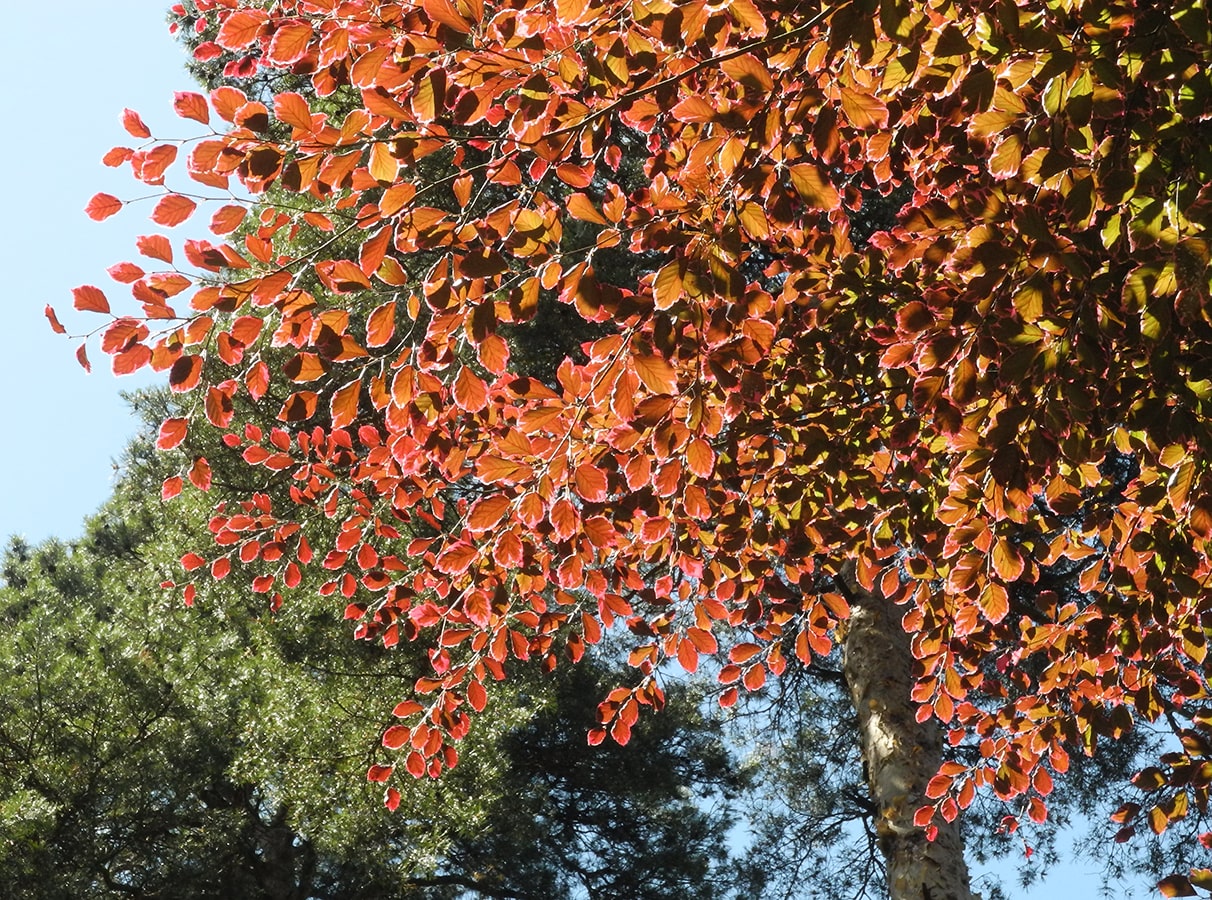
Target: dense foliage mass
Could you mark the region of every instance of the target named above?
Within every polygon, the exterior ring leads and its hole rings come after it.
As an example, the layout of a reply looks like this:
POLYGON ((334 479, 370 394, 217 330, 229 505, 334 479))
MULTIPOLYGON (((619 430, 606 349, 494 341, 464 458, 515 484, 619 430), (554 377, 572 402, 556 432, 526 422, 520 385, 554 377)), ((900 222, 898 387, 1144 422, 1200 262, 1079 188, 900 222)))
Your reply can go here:
POLYGON ((299 601, 272 617, 237 578, 207 587, 191 610, 156 586, 176 566, 181 546, 205 533, 205 505, 149 506, 144 500, 175 460, 154 458, 146 438, 129 452, 115 494, 75 543, 12 544, 3 558, 0 615, 7 636, 0 653, 0 875, 8 895, 33 900, 230 897, 251 900, 329 900, 577 897, 722 900, 762 895, 762 882, 730 859, 726 838, 736 795, 747 781, 724 745, 720 722, 704 718, 692 690, 679 690, 669 716, 652 717, 629 745, 604 754, 584 742, 600 692, 624 675, 602 660, 547 676, 525 666, 464 747, 466 757, 449 780, 404 783, 395 815, 381 807, 381 786, 364 778, 367 764, 387 762, 373 748, 401 682, 410 682, 426 664, 423 654, 348 642, 322 604, 299 601))
MULTIPOLYGON (((225 124, 191 146, 185 169, 202 187, 251 193, 252 206, 228 195, 210 219, 216 241, 141 238, 143 261, 113 267, 136 304, 115 314, 100 288, 77 288, 75 307, 108 316, 100 340, 116 371, 164 370, 184 406, 159 431, 168 449, 205 420, 265 483, 210 520, 217 547, 185 555, 185 568, 222 578, 238 563, 275 605, 317 569, 365 639, 422 642, 431 663, 382 739, 414 777, 449 769, 492 683, 525 659, 579 658, 608 631, 627 636, 638 681, 608 693, 589 740, 627 743, 643 706, 662 706, 665 662, 693 671, 717 651, 725 705, 797 661, 810 667, 842 644, 890 859, 912 826, 946 844, 958 813, 988 792, 1042 822, 1055 776, 1144 720, 1172 730, 1174 745, 1133 781, 1145 798, 1118 811, 1124 831, 1187 828, 1204 843, 1212 761, 1208 672, 1212 323, 1207 228, 1212 200, 1212 24, 1205 4, 1056 0, 781 2, 382 0, 196 0, 176 12, 197 36, 195 58, 221 62, 228 84, 175 99, 184 119, 225 124), (884 774, 908 763, 881 731, 923 745, 933 778, 891 801, 884 774), (586 323, 583 343, 527 355, 555 308, 586 323), (906 680, 874 684, 870 654, 898 660, 904 643, 906 680)), ((106 156, 159 186, 179 154, 128 112, 127 131, 149 143, 106 156)), ((168 228, 189 219, 202 195, 166 188, 151 217, 168 228)), ((210 488, 213 462, 201 454, 163 489, 210 488)), ((1163 883, 1172 896, 1212 884, 1212 870, 1196 867, 1163 883)), ((87 209, 97 219, 119 211, 122 200, 98 194, 87 209)))

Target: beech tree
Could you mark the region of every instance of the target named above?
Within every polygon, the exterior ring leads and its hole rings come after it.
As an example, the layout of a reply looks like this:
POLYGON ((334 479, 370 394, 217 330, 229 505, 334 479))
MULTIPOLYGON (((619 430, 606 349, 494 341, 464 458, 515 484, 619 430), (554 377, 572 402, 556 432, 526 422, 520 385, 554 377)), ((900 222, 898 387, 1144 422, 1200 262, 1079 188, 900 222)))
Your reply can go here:
MULTIPOLYGON (((177 10, 205 35, 194 56, 223 62, 232 84, 175 97, 179 115, 211 130, 189 150, 186 174, 202 188, 163 190, 151 218, 172 228, 214 199, 213 241, 140 238, 141 261, 111 268, 135 300, 115 313, 101 288, 76 288, 75 308, 108 317, 96 330, 116 372, 163 370, 189 412, 165 420, 158 443, 167 450, 205 426, 269 482, 290 484, 287 501, 257 489, 211 518, 215 546, 184 555, 186 570, 221 578, 238 563, 276 606, 314 568, 364 640, 422 642, 431 662, 381 738, 399 764, 372 769, 390 808, 400 803, 398 778, 441 775, 497 682, 527 659, 576 661, 608 632, 626 639, 638 681, 607 693, 588 741, 627 743, 643 707, 661 707, 668 664, 692 671, 716 656, 725 705, 796 663, 841 660, 893 898, 971 897, 958 817, 981 796, 1006 803, 1005 827, 1044 821, 1055 778, 1143 722, 1172 731, 1172 746, 1135 775, 1118 834, 1184 832, 1206 849, 1212 761, 1207 651, 1212 502, 1207 405, 1212 398, 1208 225, 1212 168, 1212 26, 1204 3, 1136 4, 1097 0, 845 3, 471 0, 198 0, 177 10), (546 374, 519 362, 509 340, 555 302, 601 329, 546 374), (309 80, 311 99, 261 76, 279 71, 309 80), (357 105, 335 117, 322 99, 339 95, 357 105)), ((105 157, 160 187, 179 152, 127 111, 126 129, 144 144, 105 157)), ((164 483, 164 497, 211 486, 212 461, 200 455, 164 483)), ((1161 882, 1169 897, 1212 887, 1212 870, 1198 864, 1161 882)), ((87 206, 97 220, 120 211, 125 201, 100 193, 87 206)))

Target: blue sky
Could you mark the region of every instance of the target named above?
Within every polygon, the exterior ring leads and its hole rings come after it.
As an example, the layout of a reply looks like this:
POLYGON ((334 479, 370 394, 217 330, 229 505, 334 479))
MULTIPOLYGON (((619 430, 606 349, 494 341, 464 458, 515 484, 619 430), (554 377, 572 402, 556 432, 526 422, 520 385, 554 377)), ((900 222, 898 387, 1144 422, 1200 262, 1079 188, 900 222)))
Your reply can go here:
POLYGON ((94 372, 87 376, 73 359, 77 343, 52 333, 42 313, 46 303, 54 305, 69 332, 97 325, 71 309, 71 288, 93 283, 114 297, 118 294, 104 269, 113 263, 135 257, 134 236, 158 230, 148 219, 149 205, 126 210, 102 224, 89 220, 81 210, 98 190, 129 198, 139 187, 126 171, 105 168, 99 160, 110 147, 131 142, 118 121, 124 105, 139 110, 154 131, 177 135, 189 124, 177 119, 171 108, 173 91, 189 84, 181 53, 168 34, 157 0, 69 0, 63 2, 5 3, 5 26, 0 31, 0 119, 6 126, 0 156, 9 213, 0 246, 0 264, 5 275, 3 345, 0 349, 0 408, 6 437, 0 441, 0 535, 22 534, 31 540, 78 534, 83 519, 109 495, 113 462, 135 427, 118 392, 151 382, 149 378, 114 378, 95 343, 90 349, 94 372))
MULTIPOLYGON (((115 459, 136 427, 119 393, 154 381, 151 377, 114 379, 94 340, 89 350, 95 370, 87 376, 73 359, 77 343, 51 333, 41 310, 53 304, 70 332, 97 324, 71 309, 71 288, 94 283, 116 298, 120 289, 104 273, 108 265, 135 257, 134 237, 159 230, 149 220, 150 204, 127 209, 101 224, 90 221, 81 210, 92 195, 100 190, 125 198, 141 193, 127 170, 106 169, 99 160, 111 146, 132 142, 118 123, 123 106, 138 110, 157 137, 189 137, 191 126, 171 113, 173 91, 190 88, 181 53, 168 34, 157 0, 62 0, 58 3, 6 3, 4 28, 0 30, 0 63, 5 90, 0 93, 0 118, 7 132, 0 144, 0 169, 5 175, 9 216, 0 245, 0 261, 6 276, 4 338, 0 354, 0 408, 7 436, 0 441, 0 538, 19 533, 33 542, 53 535, 69 539, 79 533, 83 519, 109 495, 115 459)), ((1102 897, 1096 863, 1063 865, 1031 892, 1012 892, 1024 900, 1041 900, 1063 894, 1070 900, 1102 897)), ((1010 872, 975 868, 987 886, 1010 872)), ((1153 894, 1145 885, 1138 885, 1138 896, 1153 894)), ((205 217, 192 226, 199 235, 205 217)))

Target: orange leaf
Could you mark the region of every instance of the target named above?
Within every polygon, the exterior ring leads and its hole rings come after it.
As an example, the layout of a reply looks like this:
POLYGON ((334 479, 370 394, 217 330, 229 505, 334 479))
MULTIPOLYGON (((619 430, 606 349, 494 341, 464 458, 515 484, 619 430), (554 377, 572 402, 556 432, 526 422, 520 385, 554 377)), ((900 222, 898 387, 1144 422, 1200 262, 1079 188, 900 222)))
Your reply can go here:
POLYGON ((992 553, 992 560, 994 568, 998 575, 1007 582, 1015 581, 1024 573, 1025 563, 1019 549, 1013 545, 1005 537, 999 537, 995 543, 992 553))
POLYGON ((110 309, 106 296, 100 289, 90 285, 86 285, 72 289, 74 300, 74 308, 78 310, 108 314, 110 309))
POLYGON ((714 470, 715 458, 714 452, 708 443, 701 438, 695 437, 690 441, 686 451, 687 464, 691 472, 703 478, 709 477, 714 470))
POLYGON ((364 274, 368 277, 376 273, 384 259, 392 237, 392 228, 384 227, 377 231, 375 235, 362 243, 359 253, 359 266, 364 274))
POLYGON ((113 280, 121 283, 128 284, 135 282, 144 277, 145 273, 141 267, 129 262, 123 262, 114 265, 108 268, 107 272, 113 280))
POLYGON ((479 554, 478 548, 466 542, 458 542, 447 547, 438 557, 434 565, 437 570, 446 574, 457 575, 465 573, 479 554))
POLYGON ((193 92, 177 92, 174 96, 173 106, 176 113, 183 118, 191 119, 204 124, 209 124, 209 109, 206 99, 201 94, 193 92))
POLYGON ((487 388, 483 381, 464 366, 460 371, 455 383, 453 392, 456 404, 462 409, 469 412, 477 412, 485 407, 488 399, 487 388))
POLYGON ((497 494, 477 501, 469 510, 467 518, 467 527, 474 534, 482 534, 495 528, 507 514, 512 504, 512 500, 507 495, 497 494))
POLYGON ((235 51, 242 50, 256 39, 262 26, 268 21, 268 14, 262 10, 245 8, 234 11, 223 21, 215 40, 223 48, 235 51))
POLYGON ((312 391, 301 391, 290 395, 284 403, 278 415, 279 420, 291 422, 304 421, 314 415, 319 395, 312 391))
POLYGON ((660 269, 654 277, 653 286, 654 303, 657 309, 668 309, 682 296, 683 290, 682 262, 678 260, 673 260, 660 269))
POLYGON ((196 203, 189 198, 178 194, 168 194, 159 201, 153 211, 151 217, 153 221, 166 227, 172 227, 186 221, 196 208, 196 203))
POLYGON ((106 153, 102 159, 103 164, 109 167, 118 167, 130 160, 135 152, 130 148, 118 146, 113 148, 106 153))
POLYGON ((173 260, 173 253, 171 245, 168 239, 162 235, 145 235, 136 238, 136 246, 141 254, 150 258, 158 259, 167 263, 171 264, 173 260))
POLYGON ((480 456, 476 461, 476 474, 479 479, 487 483, 516 484, 530 477, 534 473, 530 466, 513 460, 491 455, 480 456))
POLYGON ((388 301, 374 310, 369 317, 367 323, 367 347, 380 347, 386 345, 394 334, 395 327, 396 305, 395 301, 388 301))
POLYGON ((567 201, 567 209, 574 218, 597 224, 608 225, 608 221, 596 208, 592 202, 585 194, 578 192, 571 195, 567 201))
POLYGON ((721 65, 721 70, 731 79, 746 87, 760 91, 769 91, 773 89, 773 82, 767 69, 753 54, 748 53, 726 60, 721 65))
POLYGON ((833 211, 841 207, 841 196, 832 184, 826 171, 815 164, 801 164, 789 167, 793 186, 808 205, 814 208, 826 211, 833 211))
POLYGON ((210 230, 215 234, 220 235, 227 234, 235 230, 241 223, 245 217, 247 212, 246 208, 238 205, 226 205, 215 211, 211 219, 210 230))
POLYGON ((275 116, 280 120, 296 128, 310 130, 312 124, 310 108, 306 99, 297 92, 285 92, 275 96, 273 103, 275 116))
POLYGON ((394 182, 398 173, 399 163, 397 159, 392 156, 389 145, 383 142, 377 142, 371 146, 368 162, 368 169, 372 178, 381 183, 389 184, 394 182))
POLYGON ((843 86, 840 90, 841 96, 841 103, 843 111, 853 126, 861 130, 883 128, 887 126, 888 118, 888 111, 883 102, 874 97, 858 92, 843 86))
POLYGON ((602 470, 591 464, 585 464, 577 467, 574 473, 574 482, 576 491, 581 497, 590 502, 601 502, 606 499, 608 484, 606 476, 602 470))
POLYGON ((735 645, 729 653, 729 661, 735 664, 740 665, 745 663, 759 654, 762 649, 758 644, 746 642, 735 645))
POLYGON ((482 365, 489 371, 497 375, 502 375, 507 370, 510 354, 508 345, 503 338, 495 334, 489 334, 477 347, 477 354, 482 365))
POLYGON ((636 373, 645 386, 655 393, 662 394, 672 394, 677 392, 677 375, 675 370, 669 362, 660 356, 655 356, 636 354, 632 359, 636 373))
POLYGON ((357 416, 358 404, 362 385, 360 379, 356 379, 343 386, 334 393, 330 402, 330 409, 333 428, 343 428, 353 423, 357 416))
POLYGON ((151 137, 151 133, 137 112, 129 109, 124 109, 122 115, 122 124, 125 130, 134 137, 144 139, 151 137))
POLYGON ((274 33, 265 56, 269 62, 286 65, 296 62, 303 57, 313 36, 312 26, 306 21, 301 19, 293 19, 280 24, 274 33))
POLYGON ((54 310, 50 305, 46 305, 44 312, 54 332, 60 334, 65 334, 66 330, 58 320, 54 310))
POLYGON ((461 16, 451 0, 422 0, 422 7, 431 20, 447 26, 456 31, 465 34, 471 32, 471 24, 461 16))
POLYGON ((123 204, 118 198, 106 193, 98 193, 90 199, 84 210, 89 217, 96 221, 101 221, 115 214, 121 209, 123 204))
POLYGON ((297 354, 282 367, 283 373, 292 380, 299 383, 313 381, 328 373, 328 366, 317 354, 309 352, 302 352, 297 354))

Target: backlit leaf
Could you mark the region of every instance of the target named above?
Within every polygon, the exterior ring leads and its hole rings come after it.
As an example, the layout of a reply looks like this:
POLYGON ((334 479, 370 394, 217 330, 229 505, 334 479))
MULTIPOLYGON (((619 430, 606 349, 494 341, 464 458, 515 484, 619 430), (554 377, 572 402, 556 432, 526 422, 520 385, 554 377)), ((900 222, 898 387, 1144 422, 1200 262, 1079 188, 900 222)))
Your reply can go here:
POLYGON ((133 137, 144 139, 151 137, 151 133, 137 112, 129 109, 124 109, 122 115, 122 124, 125 130, 133 137))
POLYGON ((205 97, 195 92, 177 92, 174 96, 173 108, 179 116, 205 124, 209 124, 209 107, 205 97))
POLYGON ((93 196, 85 208, 86 214, 95 221, 101 221, 117 213, 122 207, 122 201, 112 195, 104 193, 99 193, 93 196))
POLYGON ((196 208, 196 203, 189 198, 178 194, 168 194, 159 201, 153 211, 151 218, 158 224, 168 227, 176 226, 187 220, 196 208))
POLYGON ((106 314, 110 313, 110 307, 106 296, 100 289, 90 285, 73 288, 74 308, 81 311, 95 312, 106 314))
POLYGON ((156 444, 158 450, 171 450, 181 444, 187 433, 188 427, 187 420, 183 418, 170 418, 162 422, 159 429, 156 444))
POLYGON ((235 51, 242 50, 256 39, 263 25, 267 24, 268 16, 263 10, 255 8, 243 8, 234 11, 224 19, 215 39, 216 43, 225 49, 235 51))

